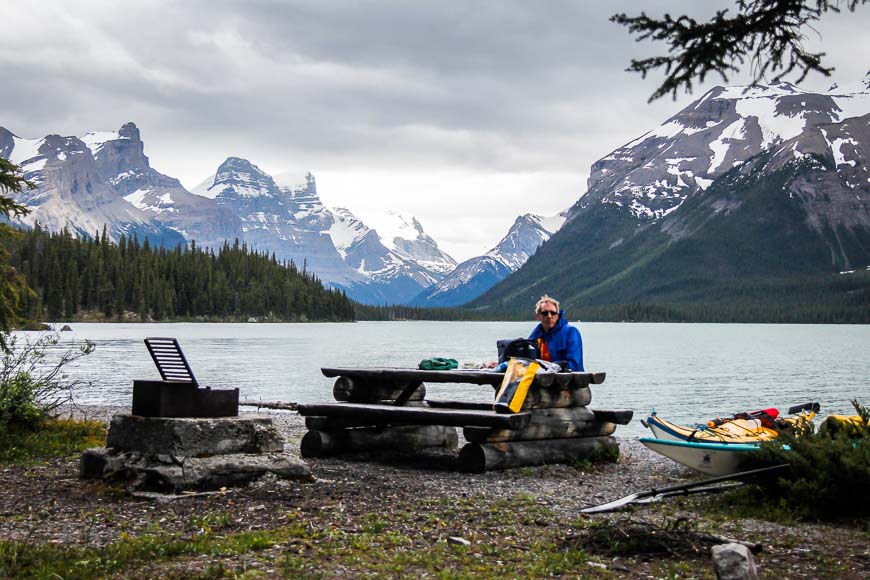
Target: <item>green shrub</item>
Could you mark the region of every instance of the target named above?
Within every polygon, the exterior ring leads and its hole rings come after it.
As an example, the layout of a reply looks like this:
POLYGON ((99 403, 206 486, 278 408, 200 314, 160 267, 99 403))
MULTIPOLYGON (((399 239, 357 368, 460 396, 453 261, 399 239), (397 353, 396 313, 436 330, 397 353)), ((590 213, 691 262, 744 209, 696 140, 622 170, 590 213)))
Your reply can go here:
POLYGON ((60 406, 73 401, 73 392, 79 381, 69 381, 62 373, 64 367, 93 351, 94 345, 87 341, 79 346, 65 349, 59 345, 60 339, 58 333, 45 333, 37 336, 35 340, 28 340, 16 335, 3 335, 7 348, 3 355, 0 368, 0 429, 35 429, 60 406))
POLYGON ((856 401, 852 401, 861 420, 851 434, 842 431, 834 434, 813 432, 797 437, 785 434, 772 441, 763 443, 759 459, 766 465, 788 464, 787 468, 777 471, 777 477, 759 483, 766 495, 774 501, 784 503, 792 510, 806 518, 824 520, 847 519, 861 519, 870 516, 870 496, 867 492, 867 485, 870 480, 870 412, 856 401))
POLYGON ((36 428, 44 416, 35 403, 37 390, 37 386, 29 375, 25 373, 18 373, 9 380, 0 384, 0 429, 6 431, 12 425, 28 428, 36 428))

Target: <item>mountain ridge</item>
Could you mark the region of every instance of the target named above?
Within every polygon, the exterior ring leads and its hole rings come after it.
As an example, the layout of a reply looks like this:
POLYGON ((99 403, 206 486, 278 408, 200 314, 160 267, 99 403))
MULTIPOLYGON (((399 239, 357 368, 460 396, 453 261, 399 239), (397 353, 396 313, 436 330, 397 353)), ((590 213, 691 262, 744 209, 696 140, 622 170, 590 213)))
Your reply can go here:
POLYGON ((740 319, 739 306, 757 313, 763 310, 783 321, 817 309, 842 310, 866 318, 867 306, 854 298, 869 295, 861 276, 848 279, 839 273, 870 266, 870 176, 867 172, 867 153, 870 148, 870 85, 864 82, 857 93, 816 94, 788 85, 750 88, 715 87, 651 131, 604 156, 592 166, 586 192, 568 211, 568 221, 521 269, 469 305, 479 311, 517 312, 545 292, 559 297, 571 311, 614 317, 628 305, 665 308, 659 312, 691 312, 694 319, 705 319, 705 309, 727 318, 740 319))

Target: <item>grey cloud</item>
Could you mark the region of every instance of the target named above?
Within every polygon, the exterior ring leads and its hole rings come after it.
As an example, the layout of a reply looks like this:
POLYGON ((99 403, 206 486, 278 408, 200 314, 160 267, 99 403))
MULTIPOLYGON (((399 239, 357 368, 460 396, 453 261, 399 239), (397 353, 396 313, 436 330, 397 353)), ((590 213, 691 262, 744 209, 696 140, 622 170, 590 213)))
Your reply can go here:
MULTIPOLYGON (((595 160, 660 123, 719 79, 697 88, 695 95, 645 104, 658 78, 643 79, 623 71, 631 59, 662 48, 635 42, 624 29, 607 21, 613 12, 690 13, 701 18, 733 2, 544 0, 334 1, 143 0, 70 2, 48 0, 37 3, 16 2, 3 12, 7 24, 0 40, 0 78, 4 78, 0 124, 25 137, 40 137, 50 132, 80 135, 89 130, 115 129, 128 120, 138 123, 155 167, 191 183, 212 172, 223 157, 240 154, 265 167, 310 169, 343 167, 430 171, 444 167, 469 172, 586 172, 595 160)), ((870 7, 853 14, 824 18, 821 43, 842 73, 854 73, 869 43, 862 31, 870 19, 870 7)), ((576 196, 583 194, 585 184, 578 180, 576 196)))

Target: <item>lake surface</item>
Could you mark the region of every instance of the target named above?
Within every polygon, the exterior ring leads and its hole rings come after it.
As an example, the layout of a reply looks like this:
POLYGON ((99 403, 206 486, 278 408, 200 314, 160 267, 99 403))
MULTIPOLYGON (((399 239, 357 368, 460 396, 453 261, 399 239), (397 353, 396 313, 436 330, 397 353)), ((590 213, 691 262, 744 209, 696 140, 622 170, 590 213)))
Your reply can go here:
MULTIPOLYGON (((593 386, 592 408, 630 408, 636 412, 633 423, 618 430, 617 435, 646 435, 639 422, 653 407, 665 418, 688 424, 740 411, 775 406, 783 412, 791 405, 812 401, 820 401, 823 413, 852 413, 851 398, 870 405, 870 325, 661 324, 577 323, 583 336, 586 370, 607 371, 606 383, 593 386)), ((177 337, 200 383, 216 387, 239 387, 242 399, 294 402, 322 402, 332 400, 332 380, 321 376, 320 367, 415 367, 423 357, 446 356, 464 362, 495 360, 497 339, 526 336, 534 324, 529 322, 361 322, 357 323, 251 324, 166 323, 162 324, 69 323, 74 331, 61 333, 63 345, 67 347, 88 339, 97 344, 95 352, 68 369, 67 375, 91 383, 76 390, 76 401, 91 404, 131 404, 133 379, 160 379, 142 340, 149 336, 177 337)), ((488 386, 429 384, 426 391, 434 397, 489 401, 493 394, 488 386)), ((34 337, 37 333, 20 332, 21 337, 34 337)))

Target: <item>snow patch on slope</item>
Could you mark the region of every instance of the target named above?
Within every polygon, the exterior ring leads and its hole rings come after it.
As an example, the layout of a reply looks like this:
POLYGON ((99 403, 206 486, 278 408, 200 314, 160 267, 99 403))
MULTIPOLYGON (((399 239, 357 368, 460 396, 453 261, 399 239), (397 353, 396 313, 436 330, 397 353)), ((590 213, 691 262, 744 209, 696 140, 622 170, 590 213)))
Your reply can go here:
POLYGON ((123 139, 129 139, 128 137, 122 136, 118 132, 112 131, 101 131, 99 132, 91 132, 87 133, 82 137, 80 139, 90 150, 95 157, 99 151, 100 151, 105 143, 109 141, 123 139))

